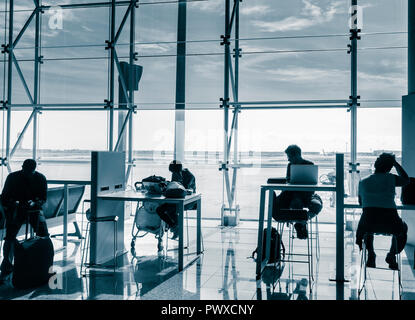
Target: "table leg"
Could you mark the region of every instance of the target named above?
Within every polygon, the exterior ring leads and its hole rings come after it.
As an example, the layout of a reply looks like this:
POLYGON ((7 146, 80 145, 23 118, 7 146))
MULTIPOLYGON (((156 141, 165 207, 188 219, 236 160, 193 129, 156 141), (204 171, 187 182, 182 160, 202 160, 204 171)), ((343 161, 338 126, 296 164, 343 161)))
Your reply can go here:
POLYGON ((64 206, 63 233, 63 246, 65 247, 67 246, 68 230, 68 186, 66 183, 64 186, 64 206))
POLYGON ((268 208, 267 225, 266 244, 266 257, 265 261, 269 261, 268 260, 270 256, 270 251, 271 235, 272 221, 273 203, 273 199, 274 191, 272 190, 269 191, 268 204, 268 208))
POLYGON ((263 240, 264 218, 264 214, 265 200, 266 190, 262 188, 261 187, 260 202, 259 214, 258 227, 258 236, 257 249, 256 274, 256 278, 258 281, 261 277, 262 269, 262 244, 263 240))
POLYGON ((178 239, 179 237, 178 252, 178 267, 179 271, 182 271, 183 269, 184 244, 183 233, 184 206, 184 202, 181 202, 183 203, 177 205, 179 217, 178 216, 179 226, 179 234, 178 239))
POLYGON ((336 279, 334 279, 338 282, 345 282, 344 275, 344 154, 337 154, 336 157, 336 279))
POLYGON ((197 202, 197 254, 198 254, 202 253, 201 246, 201 200, 200 198, 197 202))

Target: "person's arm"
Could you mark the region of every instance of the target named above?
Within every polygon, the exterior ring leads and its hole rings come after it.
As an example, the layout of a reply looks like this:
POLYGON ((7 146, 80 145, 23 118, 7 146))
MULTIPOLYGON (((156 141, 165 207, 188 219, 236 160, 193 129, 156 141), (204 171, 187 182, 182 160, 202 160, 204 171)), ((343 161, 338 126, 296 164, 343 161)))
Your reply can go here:
POLYGON ((33 199, 33 203, 29 205, 37 209, 41 209, 44 203, 46 203, 47 197, 47 182, 46 178, 42 175, 41 174, 39 181, 39 186, 38 184, 39 191, 35 199, 33 199))
POLYGON ((358 187, 358 202, 360 206, 362 206, 362 202, 361 193, 360 194, 361 190, 361 182, 359 182, 358 187))
POLYGON ((13 183, 12 179, 10 175, 8 175, 5 182, 2 192, 1 196, 1 200, 4 207, 8 207, 13 204, 14 200, 13 199, 13 186, 12 188, 13 183))
POLYGON ((290 168, 291 164, 289 163, 287 167, 286 178, 286 182, 289 183, 290 179, 290 168))
POLYGON ((395 182, 396 186, 404 186, 408 184, 409 184, 410 180, 408 175, 406 172, 399 163, 395 160, 394 165, 395 168, 398 174, 398 176, 395 175, 395 182))

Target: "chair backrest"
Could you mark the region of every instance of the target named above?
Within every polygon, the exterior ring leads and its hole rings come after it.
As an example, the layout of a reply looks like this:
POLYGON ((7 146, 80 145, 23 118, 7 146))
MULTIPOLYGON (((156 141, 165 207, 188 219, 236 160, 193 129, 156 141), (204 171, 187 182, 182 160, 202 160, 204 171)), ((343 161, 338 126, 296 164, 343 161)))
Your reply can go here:
MULTIPOLYGON (((64 205, 63 207, 64 199, 64 187, 48 188, 47 201, 44 206, 43 211, 45 218, 48 219, 64 215, 64 205)), ((75 213, 80 203, 85 190, 85 186, 68 186, 68 214, 75 213)))

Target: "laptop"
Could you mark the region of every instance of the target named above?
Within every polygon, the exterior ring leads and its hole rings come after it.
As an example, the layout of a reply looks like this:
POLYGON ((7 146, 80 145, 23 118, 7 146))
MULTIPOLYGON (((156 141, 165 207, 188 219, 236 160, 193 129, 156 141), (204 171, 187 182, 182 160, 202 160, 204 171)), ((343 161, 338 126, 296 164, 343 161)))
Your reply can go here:
POLYGON ((316 165, 291 165, 290 168, 290 184, 317 184, 318 182, 318 166, 316 165))

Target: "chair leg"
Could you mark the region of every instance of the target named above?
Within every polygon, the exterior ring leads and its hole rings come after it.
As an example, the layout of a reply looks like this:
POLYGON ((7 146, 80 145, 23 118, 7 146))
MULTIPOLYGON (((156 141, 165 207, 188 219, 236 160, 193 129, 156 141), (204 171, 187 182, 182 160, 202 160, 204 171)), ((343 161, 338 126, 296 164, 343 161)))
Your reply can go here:
POLYGON ((113 222, 114 226, 114 252, 113 250, 114 258, 113 267, 114 273, 116 272, 117 264, 117 231, 117 221, 115 221, 113 222))
POLYGON ((366 259, 366 246, 364 240, 363 243, 362 247, 361 260, 360 267, 359 280, 358 295, 360 298, 360 295, 364 288, 366 283, 366 259), (363 281, 362 279, 363 276, 363 281))
POLYGON ((318 262, 320 258, 320 248, 319 233, 319 229, 318 216, 316 216, 315 218, 315 222, 316 228, 315 226, 316 232, 315 230, 316 234, 316 258, 318 262))
POLYGON ((89 236, 89 234, 90 222, 87 223, 86 231, 86 235, 84 241, 81 242, 81 243, 83 242, 83 248, 81 249, 82 253, 81 262, 81 269, 80 271, 81 275, 84 275, 83 270, 85 259, 88 255, 89 243, 88 243, 90 239, 89 236))
POLYGON ((308 241, 309 239, 311 249, 309 253, 309 256, 311 251, 311 275, 313 282, 314 280, 314 274, 313 269, 314 265, 313 250, 313 229, 312 224, 313 224, 311 220, 309 220, 308 219, 307 224, 309 227, 309 234, 307 238, 308 241))

